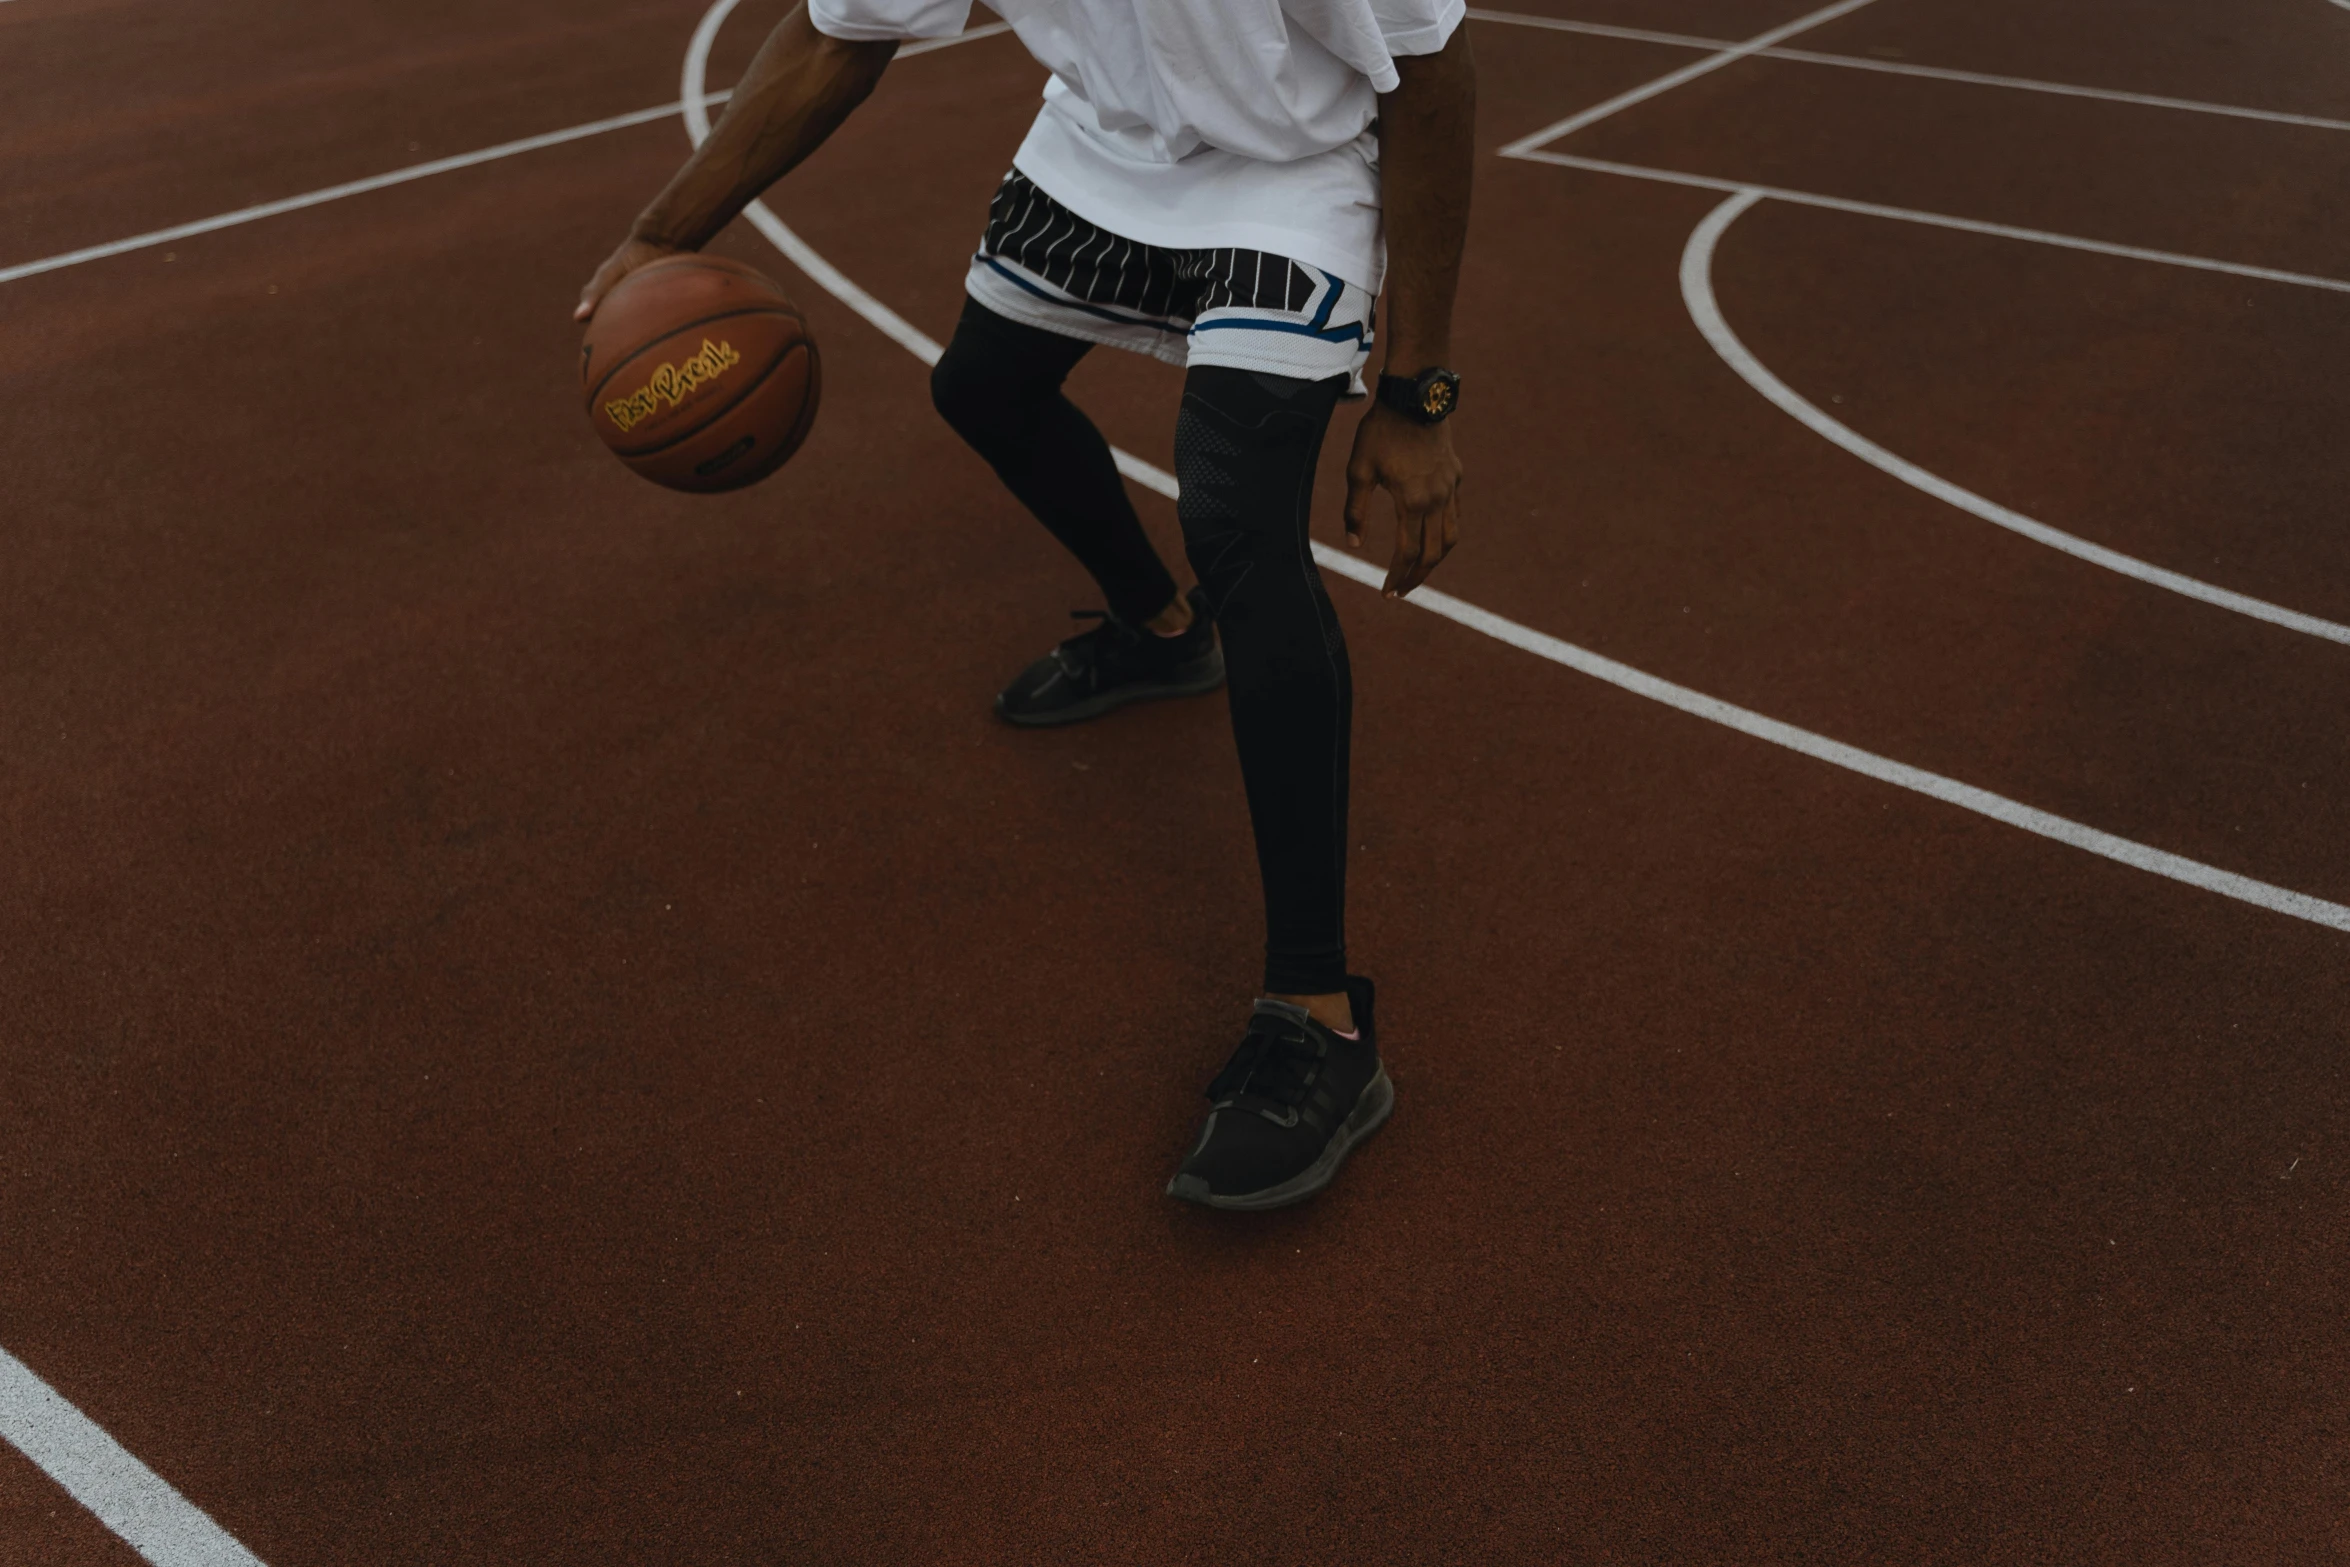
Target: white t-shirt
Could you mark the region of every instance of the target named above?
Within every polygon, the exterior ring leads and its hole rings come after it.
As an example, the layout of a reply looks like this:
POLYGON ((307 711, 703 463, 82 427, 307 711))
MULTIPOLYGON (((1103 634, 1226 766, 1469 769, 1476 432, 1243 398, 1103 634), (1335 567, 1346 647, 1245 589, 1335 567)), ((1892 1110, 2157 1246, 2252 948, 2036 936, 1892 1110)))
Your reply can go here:
MULTIPOLYGON (((1464 16, 1466 0, 988 0, 1051 75, 1041 112, 1013 161, 1038 186, 1086 219, 1127 238, 1171 248, 1241 247, 1269 251, 1318 266, 1375 293, 1385 272, 1376 141, 1371 132, 1377 95, 1398 85, 1394 58, 1440 51, 1464 16)), ((810 0, 810 20, 826 35, 851 40, 933 38, 963 31, 972 0, 810 0)))

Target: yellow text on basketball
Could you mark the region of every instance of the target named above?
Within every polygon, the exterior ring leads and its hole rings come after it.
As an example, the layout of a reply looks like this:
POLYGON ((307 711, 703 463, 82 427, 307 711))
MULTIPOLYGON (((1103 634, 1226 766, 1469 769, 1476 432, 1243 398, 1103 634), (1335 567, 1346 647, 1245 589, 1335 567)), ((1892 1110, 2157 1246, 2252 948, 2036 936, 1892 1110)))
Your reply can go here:
POLYGON ((679 363, 659 365, 642 388, 627 397, 606 403, 604 412, 623 433, 666 406, 676 407, 703 385, 713 382, 741 361, 741 355, 729 343, 704 339, 698 353, 679 363))

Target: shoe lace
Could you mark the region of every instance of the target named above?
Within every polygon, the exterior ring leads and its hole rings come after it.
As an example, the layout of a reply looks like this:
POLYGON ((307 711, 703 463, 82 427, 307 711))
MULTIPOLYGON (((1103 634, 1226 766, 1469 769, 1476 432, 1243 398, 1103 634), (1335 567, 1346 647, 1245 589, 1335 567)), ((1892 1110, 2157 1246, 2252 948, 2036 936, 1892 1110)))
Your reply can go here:
POLYGON ((1222 1101, 1248 1094, 1290 1109, 1302 1104, 1318 1075, 1325 1048, 1305 1027, 1292 1020, 1261 1012, 1253 1018, 1242 1043, 1206 1091, 1211 1100, 1222 1101))
POLYGON ((1054 657, 1069 674, 1073 676, 1082 674, 1088 666, 1098 663, 1102 652, 1132 639, 1133 635, 1112 613, 1104 609, 1075 609, 1070 612, 1072 620, 1096 622, 1090 628, 1062 642, 1054 651, 1054 657))

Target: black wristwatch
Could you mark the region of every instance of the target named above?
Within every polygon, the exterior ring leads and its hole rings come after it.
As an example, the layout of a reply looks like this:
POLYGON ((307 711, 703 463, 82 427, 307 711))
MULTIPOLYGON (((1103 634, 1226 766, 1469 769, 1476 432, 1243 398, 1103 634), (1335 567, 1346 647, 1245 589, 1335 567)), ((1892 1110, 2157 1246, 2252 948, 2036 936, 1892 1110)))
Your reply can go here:
POLYGON ((1452 414, 1458 406, 1460 377, 1451 370, 1430 367, 1414 378, 1383 374, 1378 379, 1377 399, 1383 405, 1418 423, 1431 425, 1439 423, 1452 414))

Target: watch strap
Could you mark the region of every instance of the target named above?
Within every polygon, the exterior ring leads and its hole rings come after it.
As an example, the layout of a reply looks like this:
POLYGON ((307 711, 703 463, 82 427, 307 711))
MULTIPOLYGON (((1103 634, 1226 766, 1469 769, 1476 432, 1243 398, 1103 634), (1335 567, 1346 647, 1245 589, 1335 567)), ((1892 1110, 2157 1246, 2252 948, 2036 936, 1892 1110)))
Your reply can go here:
POLYGON ((1438 366, 1425 370, 1415 377, 1382 374, 1378 379, 1377 399, 1392 410, 1421 424, 1436 424, 1449 416, 1457 408, 1459 376, 1438 366))

